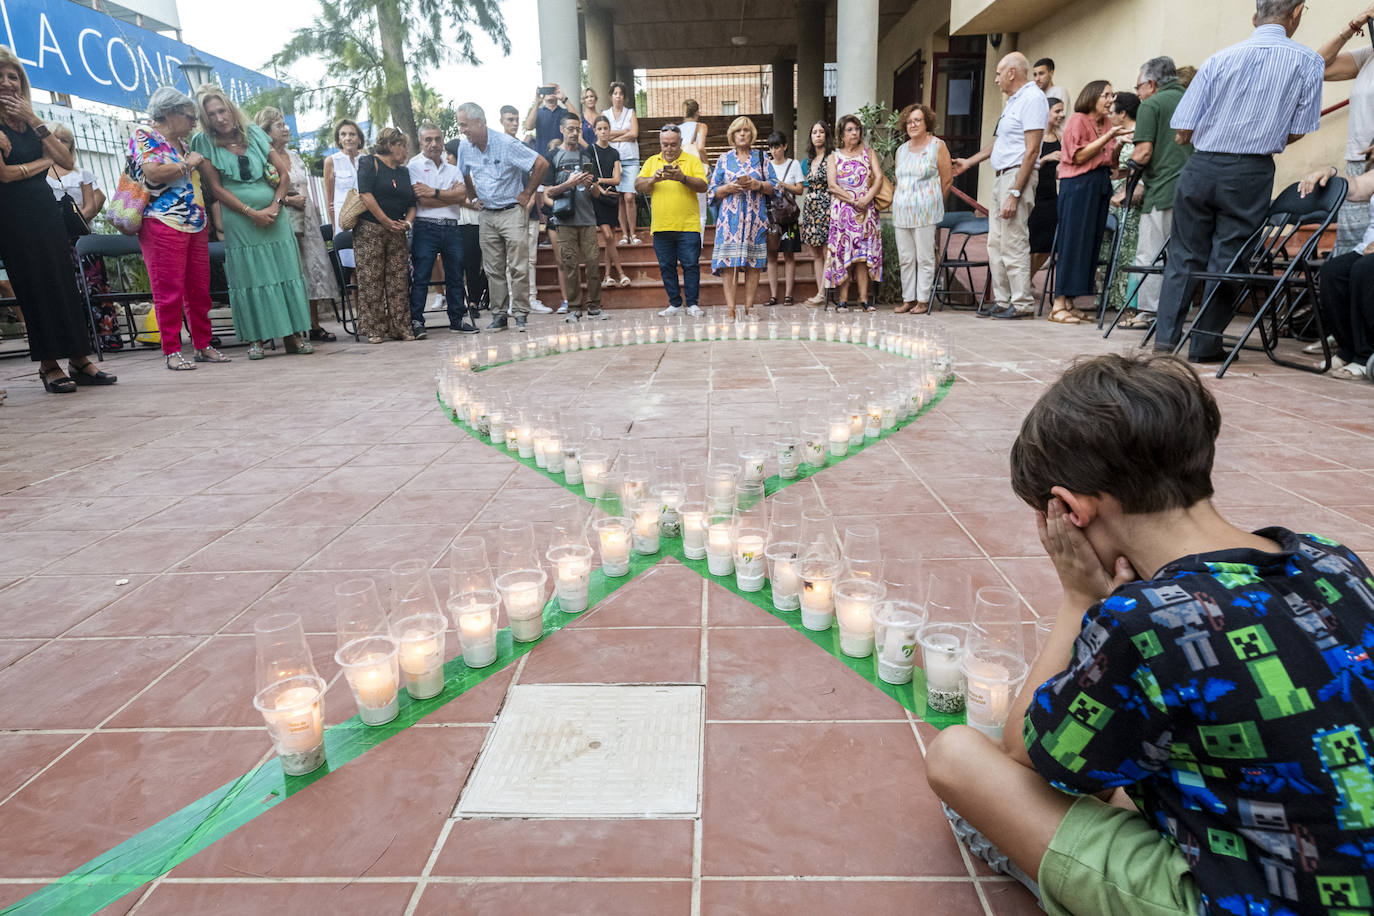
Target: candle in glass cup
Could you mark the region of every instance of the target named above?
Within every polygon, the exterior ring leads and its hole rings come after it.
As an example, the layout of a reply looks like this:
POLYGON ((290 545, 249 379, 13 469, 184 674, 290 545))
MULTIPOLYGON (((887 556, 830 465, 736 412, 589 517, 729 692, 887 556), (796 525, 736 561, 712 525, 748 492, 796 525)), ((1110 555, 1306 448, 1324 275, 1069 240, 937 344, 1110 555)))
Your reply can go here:
POLYGON ((566 483, 570 485, 583 484, 583 476, 579 456, 579 450, 576 445, 564 443, 562 451, 563 457, 563 469, 566 483))
POLYGON ((619 578, 628 574, 631 539, 631 532, 634 522, 627 518, 603 518, 596 521, 594 525, 598 533, 602 566, 604 574, 609 577, 619 578))
POLYGON ((394 719, 398 711, 399 678, 396 643, 388 637, 371 637, 353 641, 340 648, 336 654, 336 660, 344 669, 346 678, 355 698, 361 722, 371 726, 382 725, 394 719))
POLYGON ((535 454, 533 438, 533 431, 528 424, 521 424, 514 428, 519 457, 525 459, 533 458, 535 454))
POLYGON ((808 335, 810 341, 817 341, 819 338, 819 328, 817 323, 813 320, 808 327, 808 335))
POLYGON ((805 628, 818 631, 829 629, 834 619, 834 581, 839 572, 839 561, 808 559, 801 563, 801 597, 802 621, 805 628))
POLYGON ((964 682, 961 664, 963 649, 961 637, 957 633, 923 630, 919 636, 923 659, 923 666, 927 689, 927 706, 932 710, 944 713, 958 713, 964 709, 964 682))
POLYGON ((835 341, 837 329, 837 323, 834 321, 826 321, 824 325, 825 339, 831 342, 835 341))
POLYGON ((444 632, 446 628, 446 619, 438 614, 422 614, 406 618, 396 624, 400 643, 399 661, 408 694, 414 699, 429 699, 441 693, 444 687, 444 632))
POLYGON ((705 327, 699 322, 693 325, 693 337, 696 342, 702 342, 705 335, 705 327))
POLYGON ((898 417, 898 406, 896 401, 890 399, 885 401, 881 405, 881 429, 885 431, 895 429, 898 417))
POLYGON ((498 577, 496 584, 502 595, 513 638, 518 641, 527 642, 539 639, 543 633, 543 589, 547 576, 540 570, 517 570, 498 577))
POLYGON ((470 602, 459 606, 449 605, 455 615, 463 661, 469 668, 480 668, 489 665, 495 660, 497 652, 496 639, 496 604, 470 602))
POLYGON ((549 435, 548 430, 541 428, 532 429, 531 441, 536 467, 543 469, 547 468, 547 454, 545 450, 545 444, 549 435))
POLYGON ((604 331, 600 328, 596 328, 591 332, 592 334, 591 341, 593 348, 602 348, 604 344, 604 331))
POLYGON ((765 552, 768 562, 773 605, 775 609, 785 611, 796 611, 800 606, 801 581, 798 571, 799 562, 796 555, 801 545, 794 542, 782 543, 775 542, 769 546, 765 552))
POLYGON ((761 590, 766 577, 764 550, 767 532, 760 529, 741 529, 734 538, 734 563, 737 588, 748 593, 761 590))
POLYGON ((708 497, 714 509, 720 512, 727 512, 733 509, 735 494, 735 483, 732 475, 721 472, 714 472, 708 479, 708 497))
POLYGON ((682 536, 682 516, 680 511, 685 493, 680 487, 662 487, 658 493, 659 501, 661 506, 659 520, 659 537, 678 538, 682 536))
POLYGON ((851 657, 861 658, 871 655, 874 647, 874 627, 871 614, 874 607, 883 596, 884 589, 882 584, 869 579, 844 579, 834 586, 834 602, 836 617, 840 632, 840 645, 842 653, 851 657))
POLYGON ((518 451, 518 427, 508 426, 505 430, 505 440, 507 451, 518 451))
POLYGON ((707 528, 707 545, 708 569, 711 574, 717 576, 725 576, 733 572, 734 566, 731 519, 723 515, 712 519, 707 528))
POLYGON ((849 342, 850 330, 849 325, 845 323, 840 323, 837 332, 837 338, 838 342, 845 343, 849 342))
POLYGON ((757 319, 751 319, 748 323, 748 340, 758 340, 759 326, 757 319))
POLYGON ((297 776, 312 772, 325 762, 323 707, 324 680, 314 675, 299 675, 272 684, 255 694, 254 705, 263 716, 284 771, 288 775, 297 776))
POLYGON ((650 325, 648 329, 648 341, 651 343, 657 343, 659 339, 660 329, 658 325, 650 325))
POLYGON ((797 439, 789 437, 777 441, 776 446, 780 479, 796 479, 798 472, 800 460, 798 452, 799 443, 797 439))
POLYGON ((849 421, 847 417, 832 418, 830 423, 828 440, 829 448, 829 454, 834 457, 843 457, 847 455, 850 442, 850 432, 849 421))
POLYGON ((800 339, 801 331, 801 324, 798 322, 792 322, 790 328, 791 339, 795 341, 800 339))
POLYGON ((768 323, 768 340, 778 340, 778 321, 770 319, 768 323))
POLYGON ((525 342, 525 348, 526 358, 533 358, 538 356, 538 341, 532 338, 525 342))
POLYGON ((755 483, 765 481, 767 453, 761 450, 748 449, 740 452, 740 456, 743 478, 746 482, 755 483))
POLYGON ((552 473, 561 473, 564 469, 563 446, 561 438, 555 433, 551 433, 544 439, 545 467, 552 473))
POLYGON ((608 457, 602 454, 585 453, 580 456, 579 462, 582 475, 582 482, 585 496, 593 499, 601 497, 605 491, 604 479, 609 461, 608 457))
POLYGON ((869 347, 876 347, 878 340, 878 330, 871 326, 866 331, 866 345, 869 347))
POLYGON ((659 523, 661 508, 657 500, 647 499, 639 499, 634 501, 635 520, 633 546, 636 553, 650 555, 657 553, 660 548, 659 523))
POLYGON ((1005 653, 995 653, 985 658, 966 653, 962 662, 962 671, 966 686, 966 723, 994 739, 1000 739, 1019 683, 1026 670, 1024 662, 1005 653))
POLYGON ((815 469, 824 466, 827 442, 824 428, 817 427, 804 430, 802 440, 803 458, 808 467, 815 469))
POLYGON ((561 610, 567 613, 579 613, 586 610, 589 602, 589 581, 592 552, 590 548, 582 545, 569 545, 551 550, 547 555, 556 568, 555 591, 561 610))
POLYGON ((490 441, 494 444, 505 444, 507 427, 504 412, 499 410, 491 410, 488 412, 489 432, 490 441))
POLYGON ((865 415, 862 409, 856 405, 850 409, 849 422, 849 446, 854 447, 861 447, 864 440, 864 427, 865 415))
POLYGON ((864 415, 863 435, 865 439, 877 439, 881 434, 882 428, 883 413, 881 405, 875 402, 869 404, 864 415))
POLYGON ((704 505, 697 503, 683 504, 681 511, 683 544, 685 556, 692 559, 700 559, 706 556, 706 514, 704 505))
POLYGON ((486 351, 487 354, 486 359, 488 364, 493 364, 499 361, 499 349, 495 346, 489 346, 486 351))

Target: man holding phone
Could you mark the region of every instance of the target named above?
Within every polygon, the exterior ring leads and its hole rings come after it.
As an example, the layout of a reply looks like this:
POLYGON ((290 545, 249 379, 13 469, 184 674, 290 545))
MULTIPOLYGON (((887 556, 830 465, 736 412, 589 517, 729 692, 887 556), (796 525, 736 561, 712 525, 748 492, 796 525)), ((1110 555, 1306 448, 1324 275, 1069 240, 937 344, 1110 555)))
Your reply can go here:
POLYGON ((596 183, 590 152, 581 146, 581 120, 578 115, 565 111, 562 126, 562 144, 550 153, 552 178, 544 193, 553 211, 552 224, 557 228, 557 254, 562 269, 563 291, 570 313, 566 321, 575 322, 581 318, 584 298, 588 317, 602 317, 600 263, 596 221, 592 200, 601 194, 600 185, 596 183), (586 273, 586 292, 584 297, 579 279, 579 260, 586 273))
POLYGON ((537 87, 535 99, 524 120, 523 130, 535 130, 534 149, 542 156, 548 156, 552 146, 561 142, 561 125, 566 108, 567 99, 557 84, 537 87))
POLYGON ((658 314, 666 317, 682 313, 683 300, 678 281, 678 266, 682 269, 688 314, 695 318, 702 313, 698 306, 700 271, 701 237, 697 194, 705 192, 707 184, 704 166, 698 158, 682 151, 682 133, 676 124, 667 124, 660 130, 660 151, 645 162, 634 182, 635 192, 651 196, 651 233, 662 280, 669 299, 669 306, 658 314))

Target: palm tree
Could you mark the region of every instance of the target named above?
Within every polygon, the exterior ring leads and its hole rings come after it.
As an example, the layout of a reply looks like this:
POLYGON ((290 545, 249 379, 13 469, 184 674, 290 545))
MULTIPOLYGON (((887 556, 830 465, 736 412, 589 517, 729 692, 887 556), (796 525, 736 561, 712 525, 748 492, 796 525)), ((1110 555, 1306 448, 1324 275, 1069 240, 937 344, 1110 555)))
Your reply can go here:
POLYGON ((357 112, 365 108, 373 122, 389 121, 404 131, 415 146, 416 123, 407 66, 423 71, 455 58, 468 64, 480 64, 473 46, 473 27, 479 28, 508 55, 511 48, 497 0, 320 0, 320 14, 315 24, 295 31, 285 46, 270 59, 272 64, 281 68, 307 58, 325 62, 329 75, 323 84, 311 87, 296 86, 296 96, 309 102, 322 103, 335 112, 357 112))

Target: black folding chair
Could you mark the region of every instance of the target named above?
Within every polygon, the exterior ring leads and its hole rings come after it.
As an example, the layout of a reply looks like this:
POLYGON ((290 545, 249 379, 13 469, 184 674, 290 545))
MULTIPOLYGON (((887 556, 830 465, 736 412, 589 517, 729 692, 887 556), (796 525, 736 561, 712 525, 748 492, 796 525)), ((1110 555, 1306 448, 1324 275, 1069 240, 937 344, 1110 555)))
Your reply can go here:
POLYGON ((1297 182, 1287 187, 1271 205, 1264 221, 1247 240, 1225 272, 1191 271, 1186 289, 1192 289, 1195 281, 1209 284, 1201 306, 1173 352, 1178 353, 1193 335, 1213 336, 1223 343, 1233 341, 1232 347, 1215 376, 1221 379, 1255 330, 1260 329, 1261 348, 1273 363, 1318 374, 1330 368, 1331 353, 1317 306, 1318 249, 1323 231, 1334 222, 1348 190, 1345 179, 1333 176, 1325 188, 1317 188, 1308 198, 1300 196, 1297 182), (1318 366, 1282 359, 1276 353, 1279 338, 1297 311, 1306 304, 1316 313, 1316 332, 1323 348, 1324 361, 1318 366), (1218 300, 1223 290, 1235 290, 1234 309, 1253 301, 1255 313, 1242 333, 1233 338, 1222 331, 1208 331, 1197 326, 1209 308, 1225 308, 1218 300), (1308 233, 1300 244, 1294 238, 1302 231, 1308 233), (1298 246, 1291 255, 1288 248, 1298 246))
MULTIPOLYGON (((1120 231, 1127 223, 1132 207, 1132 197, 1143 173, 1143 168, 1131 167, 1128 171, 1123 188, 1124 198, 1119 217, 1115 214, 1108 214, 1108 228, 1113 234, 1111 255, 1106 265, 1106 272, 1098 304, 1098 329, 1102 329, 1111 289, 1119 269, 1118 264, 1124 232, 1120 231)), ((1132 160, 1131 166, 1136 166, 1132 160)))
POLYGON ((990 285, 990 271, 981 293, 976 293, 972 272, 974 268, 989 269, 988 260, 973 260, 967 250, 973 238, 988 235, 989 219, 961 212, 947 214, 936 228, 945 230, 945 240, 940 261, 937 267, 932 306, 927 314, 933 313, 935 304, 944 304, 951 308, 968 307, 981 311, 990 285), (962 270, 967 280, 967 292, 956 288, 958 273, 962 270), (954 299, 966 297, 969 301, 960 305, 954 299))
MULTIPOLYGON (((1119 266, 1116 271, 1123 274, 1140 277, 1133 287, 1128 281, 1126 302, 1129 302, 1132 296, 1137 294, 1149 276, 1162 276, 1167 262, 1167 251, 1170 239, 1166 237, 1162 245, 1148 264, 1135 264, 1119 266)), ((1126 312, 1124 308, 1118 311, 1104 333, 1105 340, 1117 326, 1126 312)), ((1153 333, 1153 319, 1146 335, 1153 333)))
MULTIPOLYGON (((129 347, 136 345, 137 328, 130 305, 134 302, 151 300, 151 293, 144 291, 131 291, 128 273, 122 259, 133 256, 142 257, 138 237, 119 234, 91 234, 78 238, 75 249, 77 278, 88 316, 92 316, 92 306, 110 303, 123 310, 129 347), (122 292, 96 292, 91 286, 81 265, 87 257, 101 258, 105 263, 106 275, 117 282, 122 292)), ((103 361, 103 350, 99 334, 95 333, 97 358, 103 361)))
MULTIPOLYGON (((351 300, 357 289, 356 283, 350 282, 357 272, 343 266, 339 257, 342 252, 353 248, 353 230, 344 230, 332 236, 331 243, 331 260, 334 266, 340 289, 339 307, 336 311, 336 318, 346 333, 351 334, 356 341, 360 340, 358 324, 351 300)), ((328 232, 331 227, 322 225, 321 232, 328 232)))

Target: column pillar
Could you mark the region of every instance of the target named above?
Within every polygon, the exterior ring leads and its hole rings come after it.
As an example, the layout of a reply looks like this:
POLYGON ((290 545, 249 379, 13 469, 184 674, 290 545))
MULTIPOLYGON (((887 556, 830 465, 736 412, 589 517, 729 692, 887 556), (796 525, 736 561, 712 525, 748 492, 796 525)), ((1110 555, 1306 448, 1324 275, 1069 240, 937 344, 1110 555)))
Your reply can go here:
POLYGON ((570 107, 575 111, 579 109, 580 59, 578 14, 576 0, 537 0, 542 80, 545 84, 557 83, 568 96, 570 107))
MULTIPOLYGON (((777 59, 772 62, 773 99, 773 115, 774 129, 791 140, 795 133, 794 94, 793 89, 795 65, 791 59, 777 59)), ((795 157, 795 143, 790 145, 790 153, 795 157)))
POLYGON ((836 46, 837 50, 837 82, 836 111, 837 117, 857 112, 860 107, 877 102, 877 74, 878 0, 845 0, 843 12, 837 18, 836 46))
MULTIPOLYGON (((621 55, 617 54, 615 62, 615 79, 625 84, 627 93, 626 103, 627 107, 633 107, 635 103, 634 94, 635 89, 634 80, 634 67, 630 62, 621 60, 621 55)), ((609 94, 604 100, 604 107, 610 107, 609 94)))
POLYGON ((591 87, 597 92, 599 103, 603 107, 609 107, 609 85, 614 80, 615 62, 612 19, 609 11, 589 5, 583 15, 586 45, 588 76, 591 87))
POLYGON ((796 5, 797 33, 796 72, 796 137, 793 147, 795 157, 804 157, 808 148, 810 127, 824 116, 825 3, 818 0, 799 0, 796 5))

